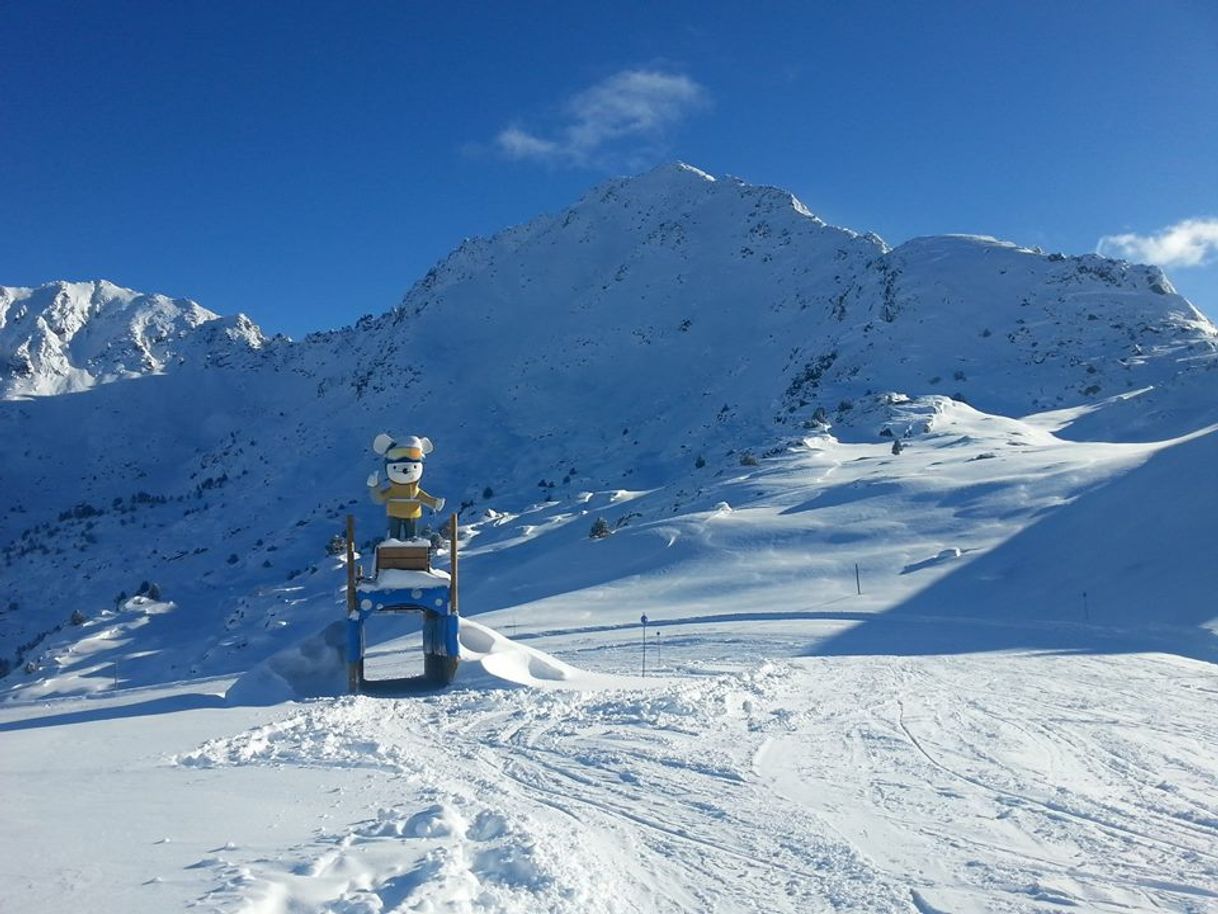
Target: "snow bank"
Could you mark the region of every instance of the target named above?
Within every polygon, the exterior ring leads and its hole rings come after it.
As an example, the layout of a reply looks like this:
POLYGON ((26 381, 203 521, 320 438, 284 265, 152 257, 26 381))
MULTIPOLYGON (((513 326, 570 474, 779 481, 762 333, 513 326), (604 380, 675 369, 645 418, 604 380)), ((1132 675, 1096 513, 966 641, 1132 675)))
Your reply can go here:
POLYGON ((590 672, 578 669, 544 652, 517 642, 486 626, 467 618, 461 618, 459 636, 462 661, 455 680, 458 685, 495 687, 505 684, 538 688, 556 688, 586 690, 619 688, 654 687, 657 681, 590 672))
POLYGON ((231 705, 270 705, 304 698, 341 695, 347 691, 347 669, 345 653, 346 620, 338 620, 317 634, 273 655, 244 674, 228 690, 225 697, 231 705))
POLYGON ((458 674, 461 681, 476 676, 475 671, 511 683, 522 685, 554 684, 572 681, 583 675, 581 671, 541 651, 518 643, 482 624, 463 618, 460 623, 459 637, 462 665, 458 674))

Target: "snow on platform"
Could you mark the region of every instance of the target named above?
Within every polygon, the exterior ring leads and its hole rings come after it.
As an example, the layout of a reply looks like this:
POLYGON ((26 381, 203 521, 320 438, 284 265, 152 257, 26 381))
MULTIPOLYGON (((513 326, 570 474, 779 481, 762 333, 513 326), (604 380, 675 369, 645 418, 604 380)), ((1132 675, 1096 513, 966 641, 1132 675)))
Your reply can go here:
POLYGON ((375 577, 359 582, 358 589, 362 592, 409 590, 442 587, 446 588, 450 586, 451 580, 449 573, 438 569, 429 571, 394 569, 382 569, 375 577))

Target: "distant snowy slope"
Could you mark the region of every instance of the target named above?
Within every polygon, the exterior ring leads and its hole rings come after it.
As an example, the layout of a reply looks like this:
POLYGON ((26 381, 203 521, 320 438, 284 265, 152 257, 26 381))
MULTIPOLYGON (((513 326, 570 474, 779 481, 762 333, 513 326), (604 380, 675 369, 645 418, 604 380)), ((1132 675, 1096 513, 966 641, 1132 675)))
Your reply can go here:
MULTIPOLYGON (((821 649, 824 653, 906 654, 963 652, 1015 646, 1100 651, 1123 650, 1131 632, 1218 631, 1218 612, 1212 596, 1218 589, 1214 519, 1218 514, 1218 429, 1210 429, 1152 451, 1149 460, 1098 485, 1081 487, 1081 494, 1030 522, 1021 532, 870 621, 840 634, 821 649), (951 621, 982 617, 991 624, 964 637, 951 621), (1107 630, 1113 645, 1096 633, 1107 630)), ((1218 658, 1216 639, 1195 636, 1193 642, 1175 649, 1209 659, 1218 658)))
POLYGON ((50 283, 36 288, 0 287, 0 397, 37 396, 78 391, 113 380, 158 373, 180 361, 218 355, 231 346, 260 347, 264 341, 260 330, 246 317, 223 318, 192 301, 134 292, 104 281, 50 283))

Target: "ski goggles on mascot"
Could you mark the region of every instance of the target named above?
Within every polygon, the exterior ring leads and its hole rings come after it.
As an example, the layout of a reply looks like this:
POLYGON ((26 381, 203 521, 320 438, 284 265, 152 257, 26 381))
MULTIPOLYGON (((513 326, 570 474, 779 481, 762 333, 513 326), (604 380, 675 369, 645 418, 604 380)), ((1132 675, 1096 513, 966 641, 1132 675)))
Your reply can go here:
POLYGON ((386 463, 409 462, 422 462, 424 455, 423 449, 419 447, 395 445, 385 452, 384 457, 386 463))

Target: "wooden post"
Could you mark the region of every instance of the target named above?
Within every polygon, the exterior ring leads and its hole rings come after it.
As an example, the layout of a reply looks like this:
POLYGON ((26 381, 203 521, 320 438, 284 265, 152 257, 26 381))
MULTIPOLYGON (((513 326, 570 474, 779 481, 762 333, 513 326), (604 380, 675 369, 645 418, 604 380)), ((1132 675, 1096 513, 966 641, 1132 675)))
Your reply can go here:
POLYGON ((454 615, 459 615, 458 582, 458 514, 452 513, 450 520, 450 600, 451 610, 454 615))
MULTIPOLYGON (((346 546, 347 598, 346 602, 348 626, 356 624, 352 617, 358 612, 356 582, 354 535, 354 516, 349 514, 346 518, 346 546)), ((349 692, 354 694, 359 692, 362 675, 362 656, 357 659, 348 658, 348 682, 349 692)), ((362 646, 362 632, 359 639, 362 646)))

